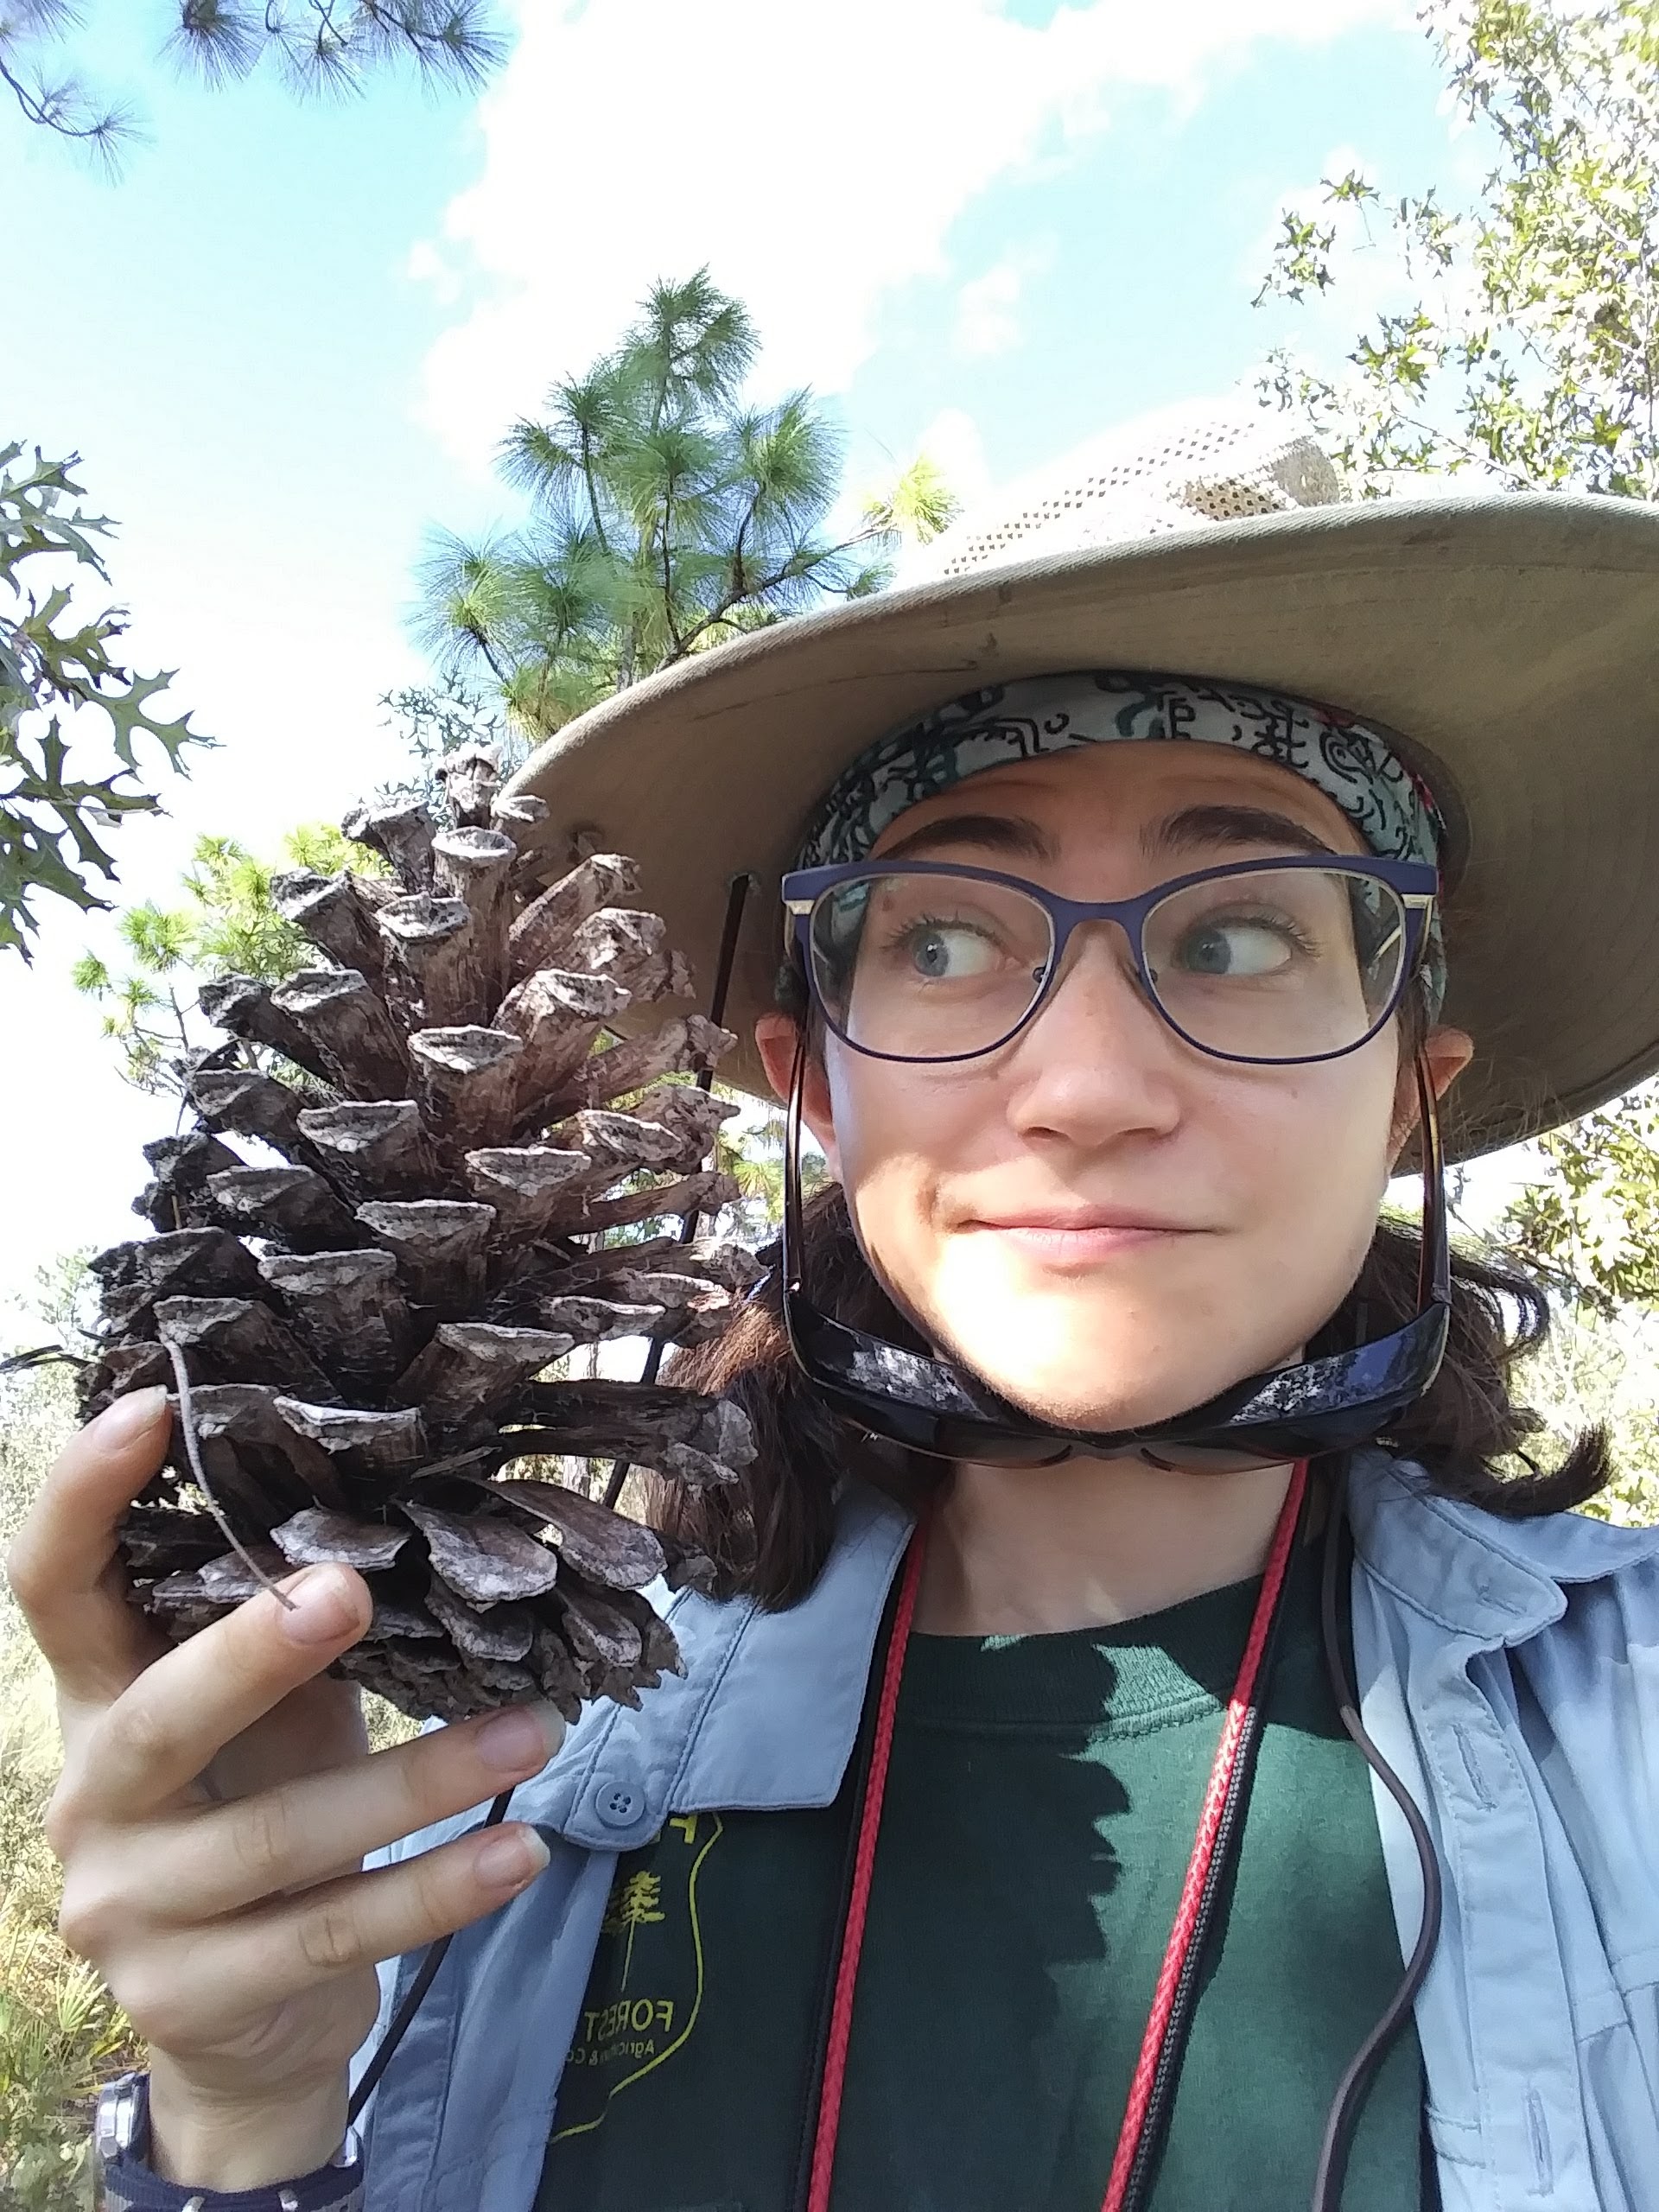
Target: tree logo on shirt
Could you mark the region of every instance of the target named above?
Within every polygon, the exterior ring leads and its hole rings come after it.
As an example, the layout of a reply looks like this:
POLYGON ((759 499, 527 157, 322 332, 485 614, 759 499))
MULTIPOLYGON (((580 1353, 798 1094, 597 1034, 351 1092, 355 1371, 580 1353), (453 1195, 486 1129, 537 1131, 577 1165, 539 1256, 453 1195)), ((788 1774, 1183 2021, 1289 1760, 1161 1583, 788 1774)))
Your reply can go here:
POLYGON ((704 1957, 697 1900, 698 1878, 708 1853, 724 1829, 720 1814, 696 1813, 671 1819, 656 1842, 619 1863, 601 1929, 601 1943, 560 2084, 554 2140, 589 2132, 602 2123, 610 2098, 660 2065, 684 2044, 696 2024, 704 1993, 704 1957))
POLYGON ((635 1935, 641 1926, 662 1923, 667 1916, 659 1909, 662 1879, 656 1874, 641 1872, 622 1880, 620 1871, 601 1930, 603 1935, 626 1935, 621 1985, 626 1990, 632 1966, 635 1935))

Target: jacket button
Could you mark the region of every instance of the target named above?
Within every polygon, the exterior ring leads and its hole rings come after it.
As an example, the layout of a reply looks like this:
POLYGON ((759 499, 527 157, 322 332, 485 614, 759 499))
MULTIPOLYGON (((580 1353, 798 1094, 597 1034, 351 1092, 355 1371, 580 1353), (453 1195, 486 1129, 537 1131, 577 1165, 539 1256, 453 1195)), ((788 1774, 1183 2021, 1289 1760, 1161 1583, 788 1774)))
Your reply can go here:
POLYGON ((595 1795, 594 1804, 600 1821, 609 1828, 626 1828, 637 1821, 643 1808, 643 1792, 624 1783, 601 1784, 595 1795))

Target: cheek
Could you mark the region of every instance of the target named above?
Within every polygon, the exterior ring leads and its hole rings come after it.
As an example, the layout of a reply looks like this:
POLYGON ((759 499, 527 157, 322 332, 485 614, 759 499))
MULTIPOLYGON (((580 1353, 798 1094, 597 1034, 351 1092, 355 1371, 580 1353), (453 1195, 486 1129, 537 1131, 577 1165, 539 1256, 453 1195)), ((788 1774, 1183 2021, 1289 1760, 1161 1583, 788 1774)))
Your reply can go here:
POLYGON ((1235 1254, 1242 1272, 1261 1289, 1265 1325, 1298 1344, 1322 1325, 1351 1288, 1372 1238, 1389 1173, 1394 1085, 1392 1044, 1386 1037, 1349 1059, 1309 1068, 1268 1098, 1249 1100, 1224 1135, 1240 1196, 1240 1237, 1235 1254))
POLYGON ((926 1336, 950 1349, 1006 1395, 1072 1427, 1115 1427, 1165 1417, 1296 1355, 1346 1296, 1368 1249, 1388 1176, 1395 1055, 1387 1038, 1344 1061, 1258 1077, 1241 1070, 1193 1086, 1180 1127, 1145 1151, 1115 1158, 1110 1145, 1062 1162, 1069 1186, 1118 1194, 1141 1182, 1157 1198, 1217 1223, 1220 1232, 1162 1256, 1079 1277, 1020 1264, 988 1240, 950 1235, 943 1227, 952 1173, 1007 1166, 993 1102, 971 1082, 866 1062, 830 1071, 842 1173, 860 1240, 887 1287, 926 1336))
POLYGON ((983 1077, 878 1061, 852 1052, 831 1039, 825 1058, 841 1181, 861 1247, 899 1303, 916 1313, 938 1265, 935 1224, 942 1179, 971 1163, 995 1116, 983 1077))

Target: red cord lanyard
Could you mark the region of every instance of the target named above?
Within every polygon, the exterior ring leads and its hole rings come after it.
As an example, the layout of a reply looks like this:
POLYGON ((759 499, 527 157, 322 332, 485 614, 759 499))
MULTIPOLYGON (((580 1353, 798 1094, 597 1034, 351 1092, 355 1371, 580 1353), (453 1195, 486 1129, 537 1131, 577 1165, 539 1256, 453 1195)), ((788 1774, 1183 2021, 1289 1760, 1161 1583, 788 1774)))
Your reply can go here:
MULTIPOLYGON (((1306 1461, 1297 1463, 1274 1535, 1245 1649, 1226 1710, 1185 1878, 1136 2063, 1102 2211, 1122 2212, 1179 1984, 1188 1954, 1268 1637, 1283 1587, 1306 1482, 1306 1461)), ((829 2212, 859 1962, 863 1941, 898 1700, 925 1556, 925 1524, 920 1524, 908 1548, 885 1663, 831 2008, 806 2212, 829 2212)))

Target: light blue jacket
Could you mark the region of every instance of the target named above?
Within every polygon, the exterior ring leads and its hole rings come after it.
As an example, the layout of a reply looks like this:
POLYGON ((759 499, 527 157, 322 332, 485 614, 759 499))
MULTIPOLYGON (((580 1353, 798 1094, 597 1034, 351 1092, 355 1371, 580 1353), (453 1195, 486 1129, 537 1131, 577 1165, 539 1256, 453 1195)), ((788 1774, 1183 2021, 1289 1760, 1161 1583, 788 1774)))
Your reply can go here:
MULTIPOLYGON (((1659 2212, 1659 1530, 1623 1531, 1574 1515, 1513 1523, 1427 1495, 1412 1468, 1376 1452, 1356 1455, 1351 1482, 1354 1653, 1364 1722, 1426 1814, 1445 1876, 1445 1931, 1416 2009, 1446 2212, 1659 2212)), ((529 2212, 618 1854, 648 1841, 672 1815, 702 1810, 822 1806, 836 1797, 853 1744, 884 1600, 908 1531, 899 1510, 860 1488, 848 1492, 832 1560, 810 1598, 783 1614, 680 1594, 671 1615, 688 1670, 645 1697, 641 1711, 589 1707, 543 1773, 515 1793, 512 1815, 536 1822, 553 1852, 549 1868, 509 1907, 461 1934, 369 2108, 366 2212, 529 2212)), ((1377 1816, 1404 1955, 1418 1934, 1421 1887, 1415 1851, 1393 1801, 1375 1791, 1377 1816)), ((414 1968, 408 1958, 385 1972, 380 2031, 414 1968)), ((409 1839, 389 1855, 403 1858, 474 1823, 477 1814, 409 1839)))

